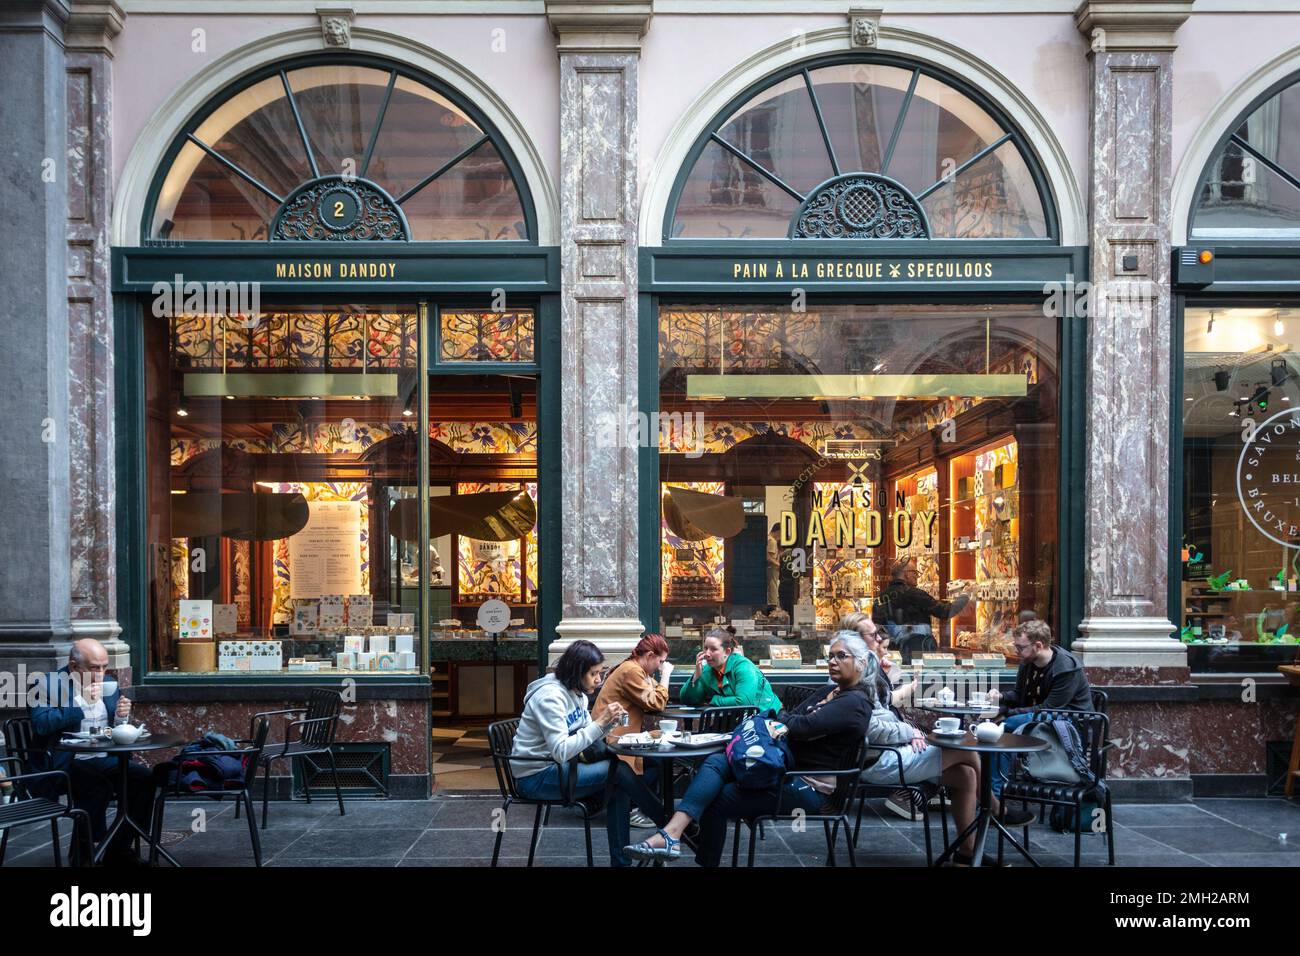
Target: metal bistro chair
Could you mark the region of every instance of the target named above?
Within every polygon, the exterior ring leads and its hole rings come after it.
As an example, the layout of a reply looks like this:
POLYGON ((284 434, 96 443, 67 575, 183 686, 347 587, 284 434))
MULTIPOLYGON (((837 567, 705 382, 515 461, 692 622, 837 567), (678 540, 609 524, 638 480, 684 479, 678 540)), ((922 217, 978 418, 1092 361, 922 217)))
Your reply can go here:
MULTIPOLYGON (((883 758, 883 751, 894 752, 897 762, 898 781, 885 784, 873 784, 859 778, 852 794, 858 798, 858 808, 852 835, 852 845, 857 846, 866 797, 884 797, 901 789, 917 796, 922 808, 920 812, 924 830, 927 867, 933 863, 931 829, 928 804, 929 796, 921 784, 905 782, 902 757, 903 746, 885 745, 867 745, 868 758, 872 753, 879 752, 877 759, 883 758)), ((943 788, 939 787, 940 810, 945 844, 948 830, 946 804, 943 788)))
POLYGON ((787 684, 776 684, 773 688, 784 709, 793 710, 806 700, 811 695, 821 689, 819 685, 787 684))
POLYGON ((696 732, 701 733, 729 733, 734 731, 745 719, 758 713, 758 708, 754 706, 727 706, 723 707, 711 707, 701 711, 696 732))
MULTIPOLYGON (((69 863, 73 866, 79 865, 83 850, 92 846, 89 816, 84 810, 74 807, 69 774, 64 771, 46 771, 23 774, 23 762, 16 756, 0 757, 0 767, 11 763, 18 773, 0 777, 2 781, 11 787, 11 802, 0 805, 0 865, 2 867, 11 827, 48 822, 51 828, 51 841, 55 867, 63 867, 58 822, 62 817, 73 820, 73 833, 70 845, 69 863), (61 782, 48 796, 31 793, 30 784, 38 780, 61 782), (66 797, 66 802, 57 801, 60 790, 66 797)), ((49 792, 49 785, 43 785, 41 790, 49 792)))
MULTIPOLYGON (((1097 780, 1094 785, 1059 783, 1034 780, 1023 772, 1023 758, 1018 758, 1012 767, 1009 777, 1003 786, 1002 805, 1004 810, 1008 799, 1040 804, 1045 809, 1048 805, 1069 808, 1074 811, 1074 867, 1080 866, 1081 842, 1083 819, 1083 804, 1090 799, 1101 804, 1105 814, 1108 864, 1115 864, 1112 799, 1109 787, 1105 785, 1107 766, 1107 752, 1112 745, 1108 738, 1108 718, 1104 713, 1069 710, 1039 710, 1034 712, 1032 722, 1068 719, 1078 730, 1089 765, 1097 780)), ((999 833, 999 864, 1002 858, 1005 841, 999 833)), ((1028 844, 1028 824, 1024 836, 1028 844)))
MULTIPOLYGON (((286 721, 284 740, 266 745, 263 749, 261 758, 265 768, 262 805, 262 828, 266 829, 272 762, 279 759, 297 760, 301 763, 303 758, 319 754, 327 754, 341 817, 346 814, 335 759, 332 747, 342 706, 342 695, 337 691, 327 688, 313 688, 308 695, 308 705, 304 708, 295 708, 254 714, 250 723, 249 738, 256 738, 256 724, 259 719, 283 715, 286 721), (302 715, 299 720, 289 720, 292 715, 302 715), (294 728, 298 728, 298 739, 294 739, 294 728)), ((307 802, 311 803, 310 782, 303 772, 304 792, 307 802)))
POLYGON ((263 718, 256 721, 256 731, 252 738, 233 741, 240 747, 236 750, 213 749, 182 752, 177 758, 175 777, 170 786, 158 786, 151 815, 153 844, 150 855, 150 865, 157 865, 157 846, 160 841, 165 813, 165 801, 168 796, 179 798, 204 797, 220 802, 229 796, 235 800, 236 818, 240 815, 241 804, 245 811, 256 866, 261 867, 262 852, 251 792, 269 731, 270 720, 263 718), (239 756, 244 762, 243 771, 238 786, 222 789, 180 790, 181 762, 207 756, 239 756))
MULTIPOLYGON (((516 804, 536 806, 527 866, 532 867, 541 829, 549 820, 550 807, 556 806, 577 808, 582 814, 585 835, 587 866, 594 866, 591 825, 591 818, 603 808, 603 797, 578 799, 574 795, 577 777, 577 758, 568 763, 569 772, 563 775, 564 787, 561 798, 548 800, 525 797, 519 793, 511 762, 554 764, 552 758, 511 756, 514 741, 520 722, 517 718, 491 724, 488 728, 489 744, 503 805, 503 817, 508 814, 510 806, 516 804), (546 822, 542 821, 545 810, 546 822)), ((505 830, 504 818, 496 832, 491 867, 497 866, 505 830)))
POLYGON ((857 783, 864 768, 868 752, 865 740, 854 751, 850 760, 840 769, 834 771, 818 770, 790 770, 783 775, 784 779, 807 775, 837 778, 834 790, 819 813, 783 813, 780 804, 782 790, 778 790, 777 805, 773 813, 760 815, 750 820, 737 819, 735 823, 732 860, 733 867, 738 865, 741 822, 746 823, 750 829, 747 866, 754 866, 757 833, 761 825, 782 820, 822 821, 828 847, 826 866, 835 866, 835 847, 841 827, 844 833, 850 866, 857 867, 848 815, 857 783))

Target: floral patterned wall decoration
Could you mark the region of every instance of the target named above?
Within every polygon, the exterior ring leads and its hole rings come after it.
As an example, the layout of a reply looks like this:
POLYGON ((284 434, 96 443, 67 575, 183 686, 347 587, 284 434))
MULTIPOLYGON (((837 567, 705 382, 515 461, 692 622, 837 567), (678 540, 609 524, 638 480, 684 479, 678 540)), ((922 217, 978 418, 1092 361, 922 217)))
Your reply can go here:
POLYGON ((240 316, 178 315, 172 319, 172 366, 195 370, 242 370, 268 368, 394 369, 415 367, 418 347, 416 316, 415 312, 263 312, 257 325, 247 329, 240 316))
POLYGON ((440 312, 438 356, 440 362, 501 362, 530 363, 534 361, 534 312, 530 310, 504 310, 499 312, 440 312))
MULTIPOLYGON (((458 556, 457 567, 458 595, 460 600, 476 601, 497 598, 510 602, 520 602, 523 573, 521 565, 521 542, 517 540, 498 542, 482 542, 458 535, 458 556)), ((486 492, 518 490, 521 486, 516 483, 457 483, 456 494, 473 494, 486 492)), ((529 555, 535 555, 537 544, 537 528, 535 523, 525 539, 529 555)), ((529 582, 536 581, 536 565, 534 557, 529 563, 529 582)), ((536 485, 525 485, 530 497, 536 498, 536 485)))
POLYGON ((774 434, 802 442, 820 453, 826 440, 860 439, 865 440, 880 438, 885 432, 865 422, 784 421, 765 421, 705 420, 703 436, 697 435, 692 427, 689 433, 670 419, 659 432, 659 448, 662 453, 683 453, 697 451, 708 453, 726 452, 741 442, 751 438, 774 434))
MULTIPOLYGON (((663 517, 661 504, 661 541, 662 599, 664 603, 690 604, 715 603, 723 600, 725 579, 725 539, 713 537, 700 541, 687 541, 674 534, 663 517)), ((717 481, 697 482, 666 482, 661 485, 661 499, 671 487, 683 488, 716 495, 725 494, 725 482, 717 481)))

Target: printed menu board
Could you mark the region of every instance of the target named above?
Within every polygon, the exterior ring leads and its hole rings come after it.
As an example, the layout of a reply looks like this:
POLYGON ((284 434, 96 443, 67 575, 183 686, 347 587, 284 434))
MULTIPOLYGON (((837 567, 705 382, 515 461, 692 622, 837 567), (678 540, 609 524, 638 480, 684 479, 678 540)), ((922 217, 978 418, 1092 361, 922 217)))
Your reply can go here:
POLYGON ((361 523, 361 502, 310 501, 310 515, 307 525, 298 533, 289 538, 291 599, 317 598, 327 595, 359 593, 361 589, 361 560, 359 546, 361 523))

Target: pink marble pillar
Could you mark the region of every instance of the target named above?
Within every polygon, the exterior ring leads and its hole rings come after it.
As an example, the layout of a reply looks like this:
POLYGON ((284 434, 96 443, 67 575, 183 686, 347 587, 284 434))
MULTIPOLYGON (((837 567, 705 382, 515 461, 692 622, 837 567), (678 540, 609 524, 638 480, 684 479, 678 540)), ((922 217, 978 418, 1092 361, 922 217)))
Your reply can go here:
POLYGON ((547 16, 558 39, 561 72, 562 447, 564 516, 563 617, 557 628, 561 639, 552 644, 552 660, 575 638, 592 640, 608 653, 626 652, 641 635, 638 607, 638 449, 614 438, 621 409, 638 409, 637 312, 637 70, 641 38, 648 26, 652 4, 646 0, 547 0, 547 16))
POLYGON ((1167 604, 1170 345, 1170 216, 1172 100, 1171 66, 1175 32, 1191 12, 1192 2, 1084 0, 1074 17, 1090 48, 1091 100, 1091 306, 1088 316, 1085 603, 1082 637, 1073 643, 1097 683, 1150 683, 1187 680, 1185 647, 1174 638, 1167 604))
POLYGON ((69 493, 71 622, 74 639, 93 636, 109 649, 111 665, 123 672, 131 663, 116 620, 116 569, 114 455, 113 316, 111 301, 109 231, 111 203, 112 44, 126 17, 116 0, 73 0, 65 33, 67 122, 67 287, 69 342, 68 390, 70 458, 69 493))

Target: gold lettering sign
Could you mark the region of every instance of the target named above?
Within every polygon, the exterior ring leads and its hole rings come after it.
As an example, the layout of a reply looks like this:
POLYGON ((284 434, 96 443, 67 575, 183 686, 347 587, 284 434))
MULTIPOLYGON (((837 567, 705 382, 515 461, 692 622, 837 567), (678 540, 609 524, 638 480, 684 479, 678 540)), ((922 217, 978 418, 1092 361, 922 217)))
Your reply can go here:
POLYGON ((275 267, 275 279, 332 280, 365 279, 392 279, 396 277, 396 261, 297 261, 295 262, 276 262, 275 267))
POLYGON ((751 280, 772 280, 795 281, 810 279, 833 281, 959 281, 994 278, 993 262, 985 260, 836 260, 761 259, 732 261, 731 280, 740 282, 751 280))

